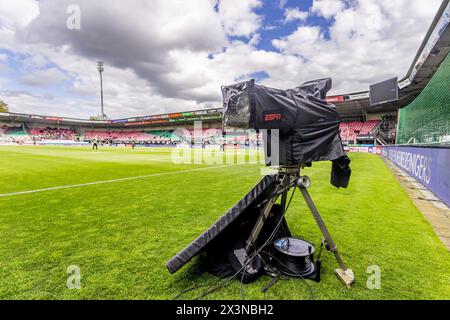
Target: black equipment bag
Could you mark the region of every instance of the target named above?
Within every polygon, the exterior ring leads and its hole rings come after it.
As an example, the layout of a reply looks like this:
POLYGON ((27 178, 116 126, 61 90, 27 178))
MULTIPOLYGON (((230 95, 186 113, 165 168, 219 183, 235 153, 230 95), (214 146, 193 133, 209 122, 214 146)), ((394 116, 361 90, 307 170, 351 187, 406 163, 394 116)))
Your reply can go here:
POLYGON ((260 249, 264 245, 271 247, 273 241, 279 238, 292 236, 284 216, 281 205, 275 204, 272 209, 262 229, 254 246, 254 251, 248 254, 244 251, 245 243, 249 236, 260 214, 260 208, 254 207, 249 209, 236 220, 232 227, 218 235, 214 240, 209 243, 200 257, 202 266, 204 270, 222 278, 235 275, 238 280, 244 283, 249 283, 255 280, 263 274, 263 264, 259 255, 254 254, 256 250, 260 249), (271 237, 272 241, 266 242, 271 237), (248 259, 250 254, 251 261, 248 259))
MULTIPOLYGON (((229 234, 242 227, 242 224, 249 219, 256 219, 259 213, 253 208, 269 196, 270 190, 275 186, 275 175, 267 175, 237 203, 223 215, 209 228, 165 264, 170 273, 174 273, 180 269, 196 255, 205 251, 206 247, 222 233, 229 234)), ((236 238, 237 233, 235 233, 233 238, 236 238)), ((228 253, 223 252, 223 256, 228 253)))
MULTIPOLYGON (((242 267, 242 262, 239 262, 239 256, 243 252, 234 252, 244 248, 245 242, 249 237, 251 232, 261 212, 263 205, 261 205, 268 197, 276 182, 274 175, 268 175, 263 178, 254 188, 226 213, 222 216, 208 229, 165 264, 170 273, 175 273, 194 257, 200 254, 200 261, 203 268, 207 271, 215 274, 220 277, 225 277, 237 273, 242 267)), ((274 205, 269 216, 264 225, 256 242, 254 247, 257 248, 263 244, 273 232, 278 223, 281 223, 277 233, 273 235, 273 239, 286 236, 290 236, 290 232, 286 222, 282 214, 281 206, 274 205)), ((244 275, 244 281, 252 281, 257 278, 262 270, 257 257, 252 263, 253 268, 258 270, 253 274, 248 274, 244 275)))

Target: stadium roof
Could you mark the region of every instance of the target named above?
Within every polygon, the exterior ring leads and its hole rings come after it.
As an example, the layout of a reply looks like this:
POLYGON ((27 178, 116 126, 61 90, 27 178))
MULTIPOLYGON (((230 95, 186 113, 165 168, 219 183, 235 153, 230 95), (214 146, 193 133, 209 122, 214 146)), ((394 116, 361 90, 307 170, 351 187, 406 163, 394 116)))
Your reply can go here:
POLYGON ((0 121, 4 121, 22 123, 38 123, 47 124, 52 123, 71 126, 99 127, 103 128, 108 127, 135 127, 152 126, 171 125, 175 126, 194 122, 192 121, 213 122, 217 122, 222 120, 222 108, 216 108, 212 109, 205 109, 193 111, 166 114, 162 114, 140 117, 136 117, 123 119, 109 120, 91 120, 71 118, 36 115, 12 113, 0 113, 0 121))
POLYGON ((426 86, 450 51, 450 30, 449 26, 450 16, 450 0, 445 0, 442 4, 437 13, 405 77, 398 82, 399 86, 399 100, 394 102, 385 103, 374 106, 370 105, 369 97, 370 99, 369 91, 339 95, 326 98, 331 102, 335 103, 338 107, 340 114, 345 115, 384 112, 395 111, 408 105, 415 99, 426 86))

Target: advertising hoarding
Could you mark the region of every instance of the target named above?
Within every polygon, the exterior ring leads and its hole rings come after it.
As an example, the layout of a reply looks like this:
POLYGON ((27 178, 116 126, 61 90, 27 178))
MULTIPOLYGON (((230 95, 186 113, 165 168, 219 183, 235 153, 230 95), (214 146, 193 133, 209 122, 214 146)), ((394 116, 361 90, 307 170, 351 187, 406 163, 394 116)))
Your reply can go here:
POLYGON ((397 166, 408 174, 432 192, 448 205, 450 206, 450 148, 415 147, 402 147, 390 146, 382 148, 382 156, 391 161, 397 166))

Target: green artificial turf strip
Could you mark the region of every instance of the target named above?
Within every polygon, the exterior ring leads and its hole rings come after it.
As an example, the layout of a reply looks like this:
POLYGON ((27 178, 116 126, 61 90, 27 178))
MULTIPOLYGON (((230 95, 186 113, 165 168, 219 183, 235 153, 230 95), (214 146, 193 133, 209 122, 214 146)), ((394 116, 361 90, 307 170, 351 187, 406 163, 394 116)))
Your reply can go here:
MULTIPOLYGON (((172 276, 164 266, 167 260, 192 241, 246 193, 261 177, 259 165, 239 165, 117 182, 0 198, 0 299, 171 299, 178 293, 192 286, 217 284, 219 280, 212 275, 199 273, 196 259, 172 276), (67 277, 66 268, 75 264, 81 268, 81 290, 69 290, 66 285, 67 277)), ((312 178, 311 195, 331 232, 348 266, 356 273, 356 284, 351 290, 345 289, 332 273, 337 264, 330 252, 323 252, 322 281, 318 283, 296 279, 281 280, 264 294, 260 289, 271 280, 266 276, 251 284, 243 286, 247 299, 450 299, 450 254, 378 156, 366 154, 351 154, 352 178, 348 189, 336 189, 329 184, 330 162, 316 163, 304 172, 312 178), (382 270, 380 291, 366 288, 367 267, 377 264, 382 270)), ((0 147, 0 194, 173 171, 208 167, 194 164, 174 164, 170 162, 171 149, 155 149, 103 148, 98 154, 86 148, 50 147, 0 147)), ((298 191, 286 216, 292 233, 319 244, 321 235, 298 191)), ((210 295, 208 299, 240 299, 240 283, 235 281, 210 295)), ((195 298, 205 287, 186 294, 184 298, 195 298)))

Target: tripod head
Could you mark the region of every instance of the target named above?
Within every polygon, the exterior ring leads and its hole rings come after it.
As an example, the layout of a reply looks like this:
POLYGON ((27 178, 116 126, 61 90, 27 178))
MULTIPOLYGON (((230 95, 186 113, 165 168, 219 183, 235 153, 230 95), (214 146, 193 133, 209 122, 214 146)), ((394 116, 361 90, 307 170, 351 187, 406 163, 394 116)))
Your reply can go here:
POLYGON ((279 166, 278 169, 278 173, 284 174, 287 175, 299 175, 300 173, 301 167, 298 165, 291 166, 287 166, 283 165, 285 166, 279 166))
POLYGON ((301 176, 300 173, 301 169, 311 165, 301 164, 303 165, 287 166, 279 166, 278 169, 278 175, 283 177, 289 177, 289 180, 294 183, 289 187, 296 187, 308 189, 311 185, 311 181, 309 177, 307 176, 301 176))

